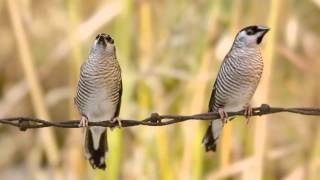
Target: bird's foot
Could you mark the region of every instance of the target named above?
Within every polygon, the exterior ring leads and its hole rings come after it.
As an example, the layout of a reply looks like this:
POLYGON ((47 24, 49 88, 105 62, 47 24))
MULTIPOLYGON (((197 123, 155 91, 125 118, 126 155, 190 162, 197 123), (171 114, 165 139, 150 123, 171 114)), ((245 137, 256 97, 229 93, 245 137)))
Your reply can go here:
MULTIPOLYGON (((117 122, 118 123, 118 127, 121 128, 122 128, 122 126, 121 119, 118 117, 116 117, 112 119, 111 122, 113 123, 117 122)), ((112 127, 111 129, 113 129, 112 127)))
POLYGON ((80 123, 79 122, 79 127, 88 127, 89 121, 88 123, 88 119, 84 116, 81 116, 80 123))
POLYGON ((251 106, 249 105, 248 105, 244 107, 244 115, 246 119, 246 123, 247 125, 250 121, 251 116, 253 115, 253 111, 251 106))
POLYGON ((228 121, 228 115, 224 110, 223 108, 218 108, 218 112, 220 116, 220 119, 223 121, 221 122, 227 123, 228 121))

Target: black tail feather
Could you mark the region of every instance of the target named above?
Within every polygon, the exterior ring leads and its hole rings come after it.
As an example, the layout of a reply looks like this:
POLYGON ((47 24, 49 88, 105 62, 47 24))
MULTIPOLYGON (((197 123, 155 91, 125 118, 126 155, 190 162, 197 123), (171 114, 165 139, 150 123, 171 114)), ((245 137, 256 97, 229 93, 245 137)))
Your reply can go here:
POLYGON ((217 143, 214 139, 212 131, 212 125, 210 124, 208 128, 202 141, 202 142, 204 145, 205 146, 205 150, 206 152, 211 151, 215 152, 216 150, 217 143))
POLYGON ((107 136, 107 130, 103 131, 100 138, 98 149, 96 151, 94 148, 92 133, 89 127, 86 131, 85 143, 86 155, 86 156, 90 163, 93 169, 98 168, 104 170, 106 167, 105 160, 106 152, 108 151, 107 136))

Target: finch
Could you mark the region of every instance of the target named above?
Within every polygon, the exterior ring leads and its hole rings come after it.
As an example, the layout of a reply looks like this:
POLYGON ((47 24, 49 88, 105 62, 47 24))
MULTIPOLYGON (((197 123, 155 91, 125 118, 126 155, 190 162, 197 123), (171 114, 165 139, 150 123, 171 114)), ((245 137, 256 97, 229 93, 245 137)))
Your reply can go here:
POLYGON ((80 79, 78 83, 77 93, 74 99, 76 105, 80 113, 81 117, 79 126, 86 127, 85 136, 85 156, 93 168, 105 169, 106 165, 105 161, 108 150, 107 137, 107 128, 103 127, 93 126, 88 127, 88 122, 97 122, 109 120, 112 121, 118 121, 120 126, 120 121, 118 118, 120 110, 122 91, 122 85, 121 70, 116 55, 116 50, 113 38, 109 35, 103 33, 97 35, 87 59, 81 66, 80 75, 80 79))
POLYGON ((213 88, 209 104, 209 112, 218 112, 220 116, 221 120, 215 120, 211 122, 203 139, 203 143, 206 151, 216 151, 217 143, 219 139, 224 123, 227 122, 228 116, 226 112, 231 111, 238 111, 244 108, 247 122, 252 114, 252 109, 249 103, 256 89, 261 77, 263 70, 263 61, 260 48, 260 44, 265 34, 269 31, 269 27, 254 25, 246 27, 239 31, 234 40, 232 47, 224 59, 219 71, 215 82, 213 88))

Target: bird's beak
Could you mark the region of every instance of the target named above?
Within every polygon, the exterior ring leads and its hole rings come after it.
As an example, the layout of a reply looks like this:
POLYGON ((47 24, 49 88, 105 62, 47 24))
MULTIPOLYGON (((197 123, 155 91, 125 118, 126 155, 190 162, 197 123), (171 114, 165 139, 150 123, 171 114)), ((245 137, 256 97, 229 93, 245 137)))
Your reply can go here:
POLYGON ((258 26, 258 28, 259 34, 258 32, 259 36, 258 34, 257 44, 260 44, 262 40, 265 35, 265 34, 271 29, 265 26, 258 26))
POLYGON ((267 32, 271 29, 265 26, 258 26, 258 31, 262 32, 263 34, 263 35, 267 33, 267 32))
POLYGON ((101 34, 99 34, 96 38, 96 43, 98 44, 105 45, 106 44, 104 38, 105 37, 101 34))

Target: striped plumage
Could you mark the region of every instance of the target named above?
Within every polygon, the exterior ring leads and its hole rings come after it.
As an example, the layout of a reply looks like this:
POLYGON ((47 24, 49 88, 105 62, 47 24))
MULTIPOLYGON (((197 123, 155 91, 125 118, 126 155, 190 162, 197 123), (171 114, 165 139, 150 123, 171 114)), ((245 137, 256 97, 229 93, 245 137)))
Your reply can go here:
MULTIPOLYGON (((263 62, 259 45, 263 37, 268 30, 268 28, 261 26, 250 26, 241 30, 237 35, 231 49, 224 59, 215 82, 209 104, 209 112, 228 111, 238 111, 249 105, 249 103, 256 89, 261 77, 263 69, 263 62)), ((217 142, 219 139, 223 126, 223 121, 216 120, 211 123, 203 140, 206 151, 215 151, 217 142)))
MULTIPOLYGON (((85 63, 81 66, 80 77, 78 84, 77 94, 75 98, 75 103, 84 121, 99 122, 99 121, 112 120, 119 115, 121 101, 122 89, 121 70, 116 57, 116 51, 113 39, 109 35, 103 34, 99 34, 96 39, 88 57, 85 63)), ((102 127, 89 127, 86 129, 85 142, 85 154, 90 163, 93 168, 105 169, 105 157, 108 150, 106 128, 102 127)))

